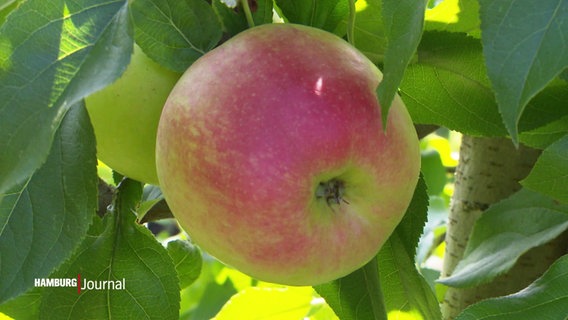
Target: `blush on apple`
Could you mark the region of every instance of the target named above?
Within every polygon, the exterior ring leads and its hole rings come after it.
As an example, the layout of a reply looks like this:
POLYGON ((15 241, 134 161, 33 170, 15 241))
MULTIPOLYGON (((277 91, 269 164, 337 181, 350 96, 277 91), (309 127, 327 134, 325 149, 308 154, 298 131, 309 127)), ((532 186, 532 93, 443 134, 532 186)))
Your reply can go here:
POLYGON ((383 75, 368 59, 342 39, 321 30, 293 24, 273 24, 256 27, 243 32, 202 57, 187 70, 169 96, 160 119, 157 141, 157 170, 162 190, 174 215, 193 240, 205 250, 225 263, 261 280, 290 285, 316 285, 341 277, 362 266, 375 256, 401 219, 410 202, 419 176, 420 158, 418 139, 409 115, 400 98, 396 97, 388 115, 386 132, 381 123, 381 110, 375 91, 383 75))

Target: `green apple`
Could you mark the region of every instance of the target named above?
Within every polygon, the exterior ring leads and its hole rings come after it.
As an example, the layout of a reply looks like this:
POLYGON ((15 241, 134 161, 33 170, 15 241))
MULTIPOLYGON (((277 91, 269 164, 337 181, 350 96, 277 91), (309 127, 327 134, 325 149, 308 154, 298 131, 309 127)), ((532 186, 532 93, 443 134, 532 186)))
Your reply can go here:
POLYGON ((383 127, 376 89, 383 75, 368 59, 342 39, 321 30, 293 24, 271 24, 253 28, 241 33, 200 58, 187 70, 168 97, 159 125, 157 143, 157 167, 161 188, 174 215, 193 240, 205 250, 225 263, 261 280, 290 285, 316 285, 344 276, 361 267, 374 257, 400 221, 409 205, 419 176, 420 154, 418 138, 410 117, 400 98, 396 97, 388 115, 386 132, 383 127))
POLYGON ((155 154, 156 134, 161 112, 168 95, 181 75, 162 67, 147 57, 139 47, 135 45, 131 61, 123 75, 114 83, 102 90, 86 98, 86 104, 94 129, 97 142, 97 157, 110 167, 124 175, 143 182, 154 184, 158 183, 155 165, 155 154))

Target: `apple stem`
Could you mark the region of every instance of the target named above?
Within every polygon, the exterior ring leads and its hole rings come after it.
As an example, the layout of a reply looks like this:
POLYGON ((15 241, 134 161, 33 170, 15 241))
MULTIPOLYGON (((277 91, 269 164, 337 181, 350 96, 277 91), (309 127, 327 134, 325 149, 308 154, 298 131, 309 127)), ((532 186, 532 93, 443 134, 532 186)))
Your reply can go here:
POLYGON ((349 0, 349 14, 347 26, 347 39, 349 43, 353 46, 355 46, 354 32, 355 26, 355 22, 356 10, 355 1, 357 0, 349 0))
POLYGON ((255 25, 251 10, 249 5, 248 0, 241 0, 241 3, 246 17, 249 28, 253 28, 255 25))

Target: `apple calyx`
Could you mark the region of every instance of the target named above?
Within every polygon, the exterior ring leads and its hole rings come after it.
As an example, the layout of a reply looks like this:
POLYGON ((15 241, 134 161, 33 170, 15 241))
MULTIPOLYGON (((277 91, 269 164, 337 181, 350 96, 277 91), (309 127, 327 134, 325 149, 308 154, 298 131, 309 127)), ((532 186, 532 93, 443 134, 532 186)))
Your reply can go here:
POLYGON ((343 202, 349 205, 349 202, 343 198, 345 191, 345 182, 336 178, 333 179, 319 183, 318 187, 316 188, 315 195, 317 199, 324 199, 330 208, 333 204, 339 205, 343 202))

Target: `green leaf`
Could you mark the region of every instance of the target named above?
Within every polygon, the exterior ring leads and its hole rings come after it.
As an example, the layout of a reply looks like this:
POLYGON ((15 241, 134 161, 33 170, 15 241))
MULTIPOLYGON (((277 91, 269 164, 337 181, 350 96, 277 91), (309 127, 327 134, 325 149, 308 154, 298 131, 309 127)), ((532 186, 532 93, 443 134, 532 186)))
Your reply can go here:
POLYGON ((16 2, 18 1, 16 0, 0 0, 0 10, 1 10, 11 5, 16 2))
POLYGON ((562 118, 568 117, 568 108, 565 107, 568 100, 568 84, 561 80, 556 79, 550 84, 534 98, 530 101, 525 110, 519 123, 520 139, 523 143, 526 137, 530 137, 528 141, 532 145, 537 147, 543 149, 552 142, 562 137, 568 130, 568 126, 562 126, 563 121, 562 118))
POLYGON ((402 79, 407 66, 414 56, 422 35, 426 5, 426 1, 406 0, 383 0, 382 14, 384 26, 388 41, 385 53, 383 73, 384 77, 377 89, 378 96, 382 109, 382 116, 383 124, 385 124, 390 106, 394 98, 402 79))
POLYGON ((74 257, 49 277, 54 278, 76 278, 80 275, 82 287, 89 281, 113 281, 115 287, 98 290, 83 288, 78 295, 78 288, 60 287, 44 288, 40 310, 40 319, 178 319, 179 301, 179 286, 175 268, 168 253, 146 228, 135 223, 134 212, 139 204, 142 192, 142 183, 126 179, 119 184, 112 209, 102 220, 96 217, 87 237, 74 257), (117 285, 116 281, 122 283, 122 288, 117 285))
POLYGON ((435 7, 426 9, 425 20, 425 30, 432 30, 454 32, 459 32, 478 37, 480 33, 479 6, 478 0, 444 0, 438 2, 435 7))
MULTIPOLYGON (((226 278, 226 281, 221 284, 214 281, 208 281, 202 291, 197 294, 202 298, 197 303, 196 307, 191 309, 188 313, 184 315, 186 319, 193 319, 197 320, 204 319, 212 319, 222 308, 226 302, 237 292, 231 280, 226 278)), ((189 294, 195 293, 191 290, 195 286, 191 286, 186 289, 189 294)), ((192 298, 194 297, 190 296, 188 297, 192 298)))
MULTIPOLYGON (((400 93, 415 123, 436 124, 471 135, 482 136, 504 136, 507 132, 500 115, 486 70, 483 58, 481 42, 477 39, 461 34, 447 32, 425 31, 418 49, 417 62, 409 65, 402 83, 400 93)), ((530 101, 519 123, 519 130, 523 132, 533 131, 557 121, 568 114, 568 108, 564 108, 568 94, 568 85, 560 79, 553 82, 530 101)), ((531 138, 534 145, 542 145, 559 138, 558 134, 543 128, 544 132, 535 131, 531 138)))
POLYGON ((276 0, 277 5, 289 22, 294 23, 301 24, 318 28, 343 36, 345 34, 345 30, 342 32, 338 32, 338 27, 341 21, 347 18, 349 11, 348 2, 341 0, 312 0, 308 1, 304 0, 276 0))
POLYGON ((414 258, 416 252, 416 248, 421 235, 422 235, 427 219, 427 215, 429 200, 426 184, 423 176, 421 175, 413 195, 412 200, 402 220, 396 228, 394 233, 398 234, 406 249, 405 250, 409 257, 414 258))
POLYGON ((524 144, 530 147, 540 149, 544 149, 556 141, 568 134, 568 115, 557 120, 536 129, 525 132, 522 132, 519 136, 520 141, 524 144))
POLYGON ((62 0, 30 0, 24 2, 10 14, 0 29, 0 138, 0 193, 27 180, 45 161, 56 131, 68 109, 89 94, 104 87, 118 77, 126 67, 132 47, 126 0, 86 0, 79 3, 62 0))
POLYGON ((18 0, 0 0, 0 11, 11 5, 13 5, 18 0))
POLYGON ((47 161, 28 180, 0 196, 0 280, 0 303, 17 296, 33 286, 35 278, 46 277, 66 259, 68 259, 86 234, 97 207, 97 178, 94 133, 84 106, 77 106, 68 112, 55 136, 47 161))
MULTIPOLYGON (((234 8, 230 8, 219 0, 213 0, 212 3, 214 11, 218 16, 223 27, 223 31, 227 33, 230 38, 240 32, 249 28, 244 11, 239 2, 238 6, 234 8)), ((253 19, 256 26, 273 22, 273 0, 256 0, 251 8, 250 7, 253 19)))
POLYGON ((148 184, 144 186, 141 204, 136 212, 139 223, 144 223, 148 221, 146 216, 155 205, 164 200, 164 197, 161 190, 158 186, 148 184))
POLYGON ((428 198, 423 179, 421 179, 417 187, 412 201, 404 218, 376 257, 369 264, 345 277, 326 284, 315 287, 316 291, 324 298, 341 319, 377 319, 380 308, 379 301, 384 300, 389 319, 414 316, 424 319, 440 319, 441 317, 437 300, 428 283, 418 272, 414 263, 415 248, 423 229, 427 214, 428 198))
MULTIPOLYGON (((387 45, 386 33, 382 18, 382 0, 360 0, 356 2, 356 16, 354 29, 355 47, 374 63, 377 64, 383 63, 384 59, 384 55, 387 45)), ((345 32, 347 21, 346 16, 341 23, 338 30, 345 32)), ((337 34, 341 34, 339 31, 337 34)))
POLYGON ((180 73, 184 72, 194 61, 216 46, 221 38, 222 32, 221 26, 211 6, 205 0, 137 0, 131 3, 131 15, 134 21, 136 42, 148 56, 163 66, 180 73))
POLYGON ((10 300, 0 305, 0 312, 8 316, 13 319, 24 320, 37 320, 39 317, 39 308, 41 300, 41 296, 42 288, 38 287, 28 291, 24 294, 20 295, 16 298, 10 300))
MULTIPOLYGON (((382 0, 359 0, 355 2, 356 16, 354 28, 354 46, 375 64, 382 64, 384 60, 384 54, 387 44, 385 29, 382 18, 382 0)), ((342 37, 346 34, 349 14, 346 14, 339 22, 333 33, 342 37)), ((345 2, 347 7, 347 1, 343 1, 345 2)))
POLYGON ((503 297, 489 299, 473 305, 464 310, 455 320, 532 320, 536 319, 559 320, 565 320, 568 313, 568 255, 561 258, 552 265, 546 273, 527 288, 517 293, 503 297))
POLYGON ((548 147, 542 154, 537 161, 529 176, 522 181, 522 185, 529 189, 536 191, 554 198, 564 203, 568 203, 568 194, 567 190, 568 180, 568 135, 565 136, 548 147))
POLYGON ((483 48, 489 77, 492 83, 502 116, 509 133, 514 141, 518 141, 518 124, 527 103, 553 79, 561 73, 568 65, 568 40, 566 36, 568 32, 568 2, 561 0, 545 0, 541 1, 521 0, 506 0, 500 1, 480 0, 480 10, 483 48))
POLYGON ((568 69, 566 69, 560 74, 560 78, 566 81, 568 81, 568 69))
MULTIPOLYGON (((203 264, 200 276, 192 285, 181 290, 180 313, 180 319, 210 319, 214 317, 231 297, 239 291, 234 284, 231 277, 226 274, 227 267, 217 260, 212 258, 204 253, 203 258, 203 264)), ((250 280, 244 287, 250 286, 250 280)))
POLYGON ((450 277, 438 281, 443 284, 454 287, 465 287, 474 286, 491 281, 495 277, 506 272, 513 266, 520 256, 532 248, 546 243, 555 238, 568 228, 568 206, 562 206, 551 199, 525 189, 523 189, 512 196, 490 207, 476 222, 462 260, 458 264, 450 277))
POLYGON ((313 297, 313 290, 309 287, 289 287, 283 288, 261 287, 249 287, 234 295, 221 310, 214 319, 216 320, 249 319, 284 320, 293 319, 304 319, 310 310, 313 297))
POLYGON ((414 121, 418 123, 436 124, 471 135, 499 136, 507 134, 498 111, 489 80, 486 74, 482 54, 482 49, 480 41, 466 35, 446 32, 425 32, 418 50, 418 59, 417 63, 409 65, 401 86, 401 95, 414 121))
POLYGON ((167 219, 174 218, 172 213, 165 199, 159 186, 148 184, 146 184, 143 191, 142 200, 138 209, 136 213, 137 217, 137 222, 141 224, 153 221, 158 221, 163 219, 167 219))
POLYGON ((339 318, 343 320, 359 319, 363 320, 368 319, 386 319, 385 309, 378 271, 377 259, 375 256, 371 261, 361 268, 346 276, 328 283, 313 287, 326 301, 331 307, 339 318))
MULTIPOLYGON (((433 196, 431 195, 429 200, 428 217, 424 230, 417 247, 417 253, 415 256, 415 261, 418 265, 422 265, 431 256, 436 254, 435 249, 439 244, 438 239, 444 237, 447 229, 447 225, 449 206, 445 199, 441 196, 433 196)), ((434 286, 434 281, 439 277, 437 277, 430 282, 432 288, 434 286)))
POLYGON ((311 308, 307 315, 302 319, 307 320, 340 320, 334 312, 332 308, 327 304, 323 298, 319 297, 319 298, 312 299, 311 304, 311 308))
POLYGON ((421 155, 421 172, 423 173, 424 177, 427 187, 428 194, 433 195, 437 195, 442 193, 447 181, 446 174, 446 169, 443 164, 441 157, 438 151, 434 150, 430 150, 426 151, 423 151, 421 155))
POLYGON ((412 316, 421 319, 440 319, 441 317, 437 300, 430 286, 417 270, 414 261, 417 244, 423 231, 427 219, 428 203, 428 197, 424 180, 420 178, 411 203, 403 219, 378 255, 378 263, 381 282, 385 298, 385 302, 390 319, 395 319, 412 316))
POLYGON ((378 254, 380 277, 385 297, 385 302, 388 311, 389 319, 441 319, 439 305, 435 295, 431 287, 421 274, 417 271, 413 257, 408 254, 405 241, 397 231, 378 254))
POLYGON ((173 261, 180 283, 180 288, 183 289, 192 284, 199 276, 201 272, 203 262, 201 253, 199 249, 188 241, 180 240, 169 241, 167 245, 167 250, 173 261))
POLYGON ((3 24, 8 14, 19 5, 20 1, 18 0, 0 0, 0 25, 3 24))

